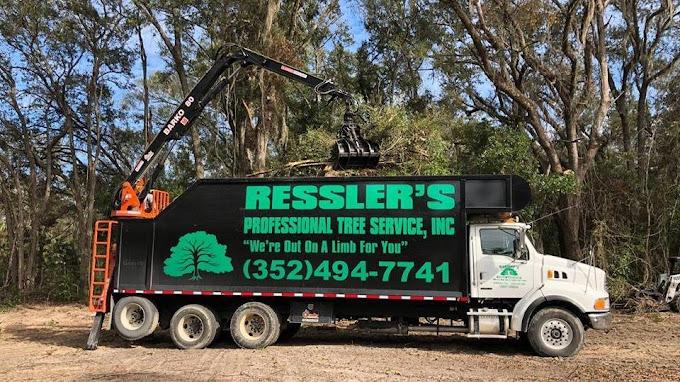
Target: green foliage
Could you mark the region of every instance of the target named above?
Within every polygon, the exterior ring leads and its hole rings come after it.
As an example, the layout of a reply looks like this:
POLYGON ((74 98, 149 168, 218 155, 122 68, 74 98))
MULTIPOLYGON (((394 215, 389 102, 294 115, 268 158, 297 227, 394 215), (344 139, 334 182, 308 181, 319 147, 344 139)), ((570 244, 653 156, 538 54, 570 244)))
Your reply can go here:
POLYGON ((4 291, 0 295, 0 313, 2 313, 10 310, 23 302, 24 302, 24 298, 15 288, 10 290, 4 291))
POLYGON ((307 159, 323 161, 329 157, 330 149, 335 142, 336 138, 334 134, 322 129, 310 129, 294 138, 290 143, 290 147, 287 153, 288 159, 299 160, 307 159))
MULTIPOLYGON (((468 44, 469 36, 448 4, 423 1, 398 2, 379 0, 352 1, 344 18, 340 17, 339 0, 272 2, 206 0, 202 2, 152 0, 147 3, 172 43, 181 44, 181 52, 171 52, 156 32, 146 54, 156 44, 163 62, 150 62, 148 79, 153 132, 157 133, 185 94, 174 61, 179 57, 190 88, 213 63, 219 45, 235 42, 322 76, 358 96, 361 113, 367 117, 364 135, 380 143, 384 161, 377 170, 343 172, 338 175, 518 174, 530 182, 534 202, 521 215, 528 222, 555 212, 566 194, 579 204, 580 247, 595 247, 597 262, 609 272, 612 297, 624 296, 632 284, 651 284, 665 267, 665 259, 680 252, 680 167, 676 158, 680 139, 679 106, 680 82, 676 66, 649 86, 655 102, 647 101, 647 125, 636 126, 639 81, 643 63, 656 71, 672 59, 667 31, 655 52, 634 63, 627 85, 629 93, 611 97, 625 102, 611 107, 592 169, 578 179, 572 170, 557 173, 537 160, 532 131, 526 107, 495 87, 468 44), (354 18, 364 26, 367 38, 354 42, 343 19, 354 18), (269 30, 262 24, 270 6, 277 5, 269 30), (622 122, 628 117, 632 134, 624 144, 622 122)), ((113 195, 146 144, 141 129, 142 84, 135 32, 137 25, 150 37, 156 29, 133 2, 110 0, 58 2, 8 0, 0 6, 0 18, 13 21, 0 24, 0 92, 18 100, 0 105, 0 182, 8 186, 16 176, 23 190, 5 188, 0 196, 0 274, 10 282, 0 298, 14 304, 33 292, 54 300, 67 301, 82 295, 88 247, 85 239, 95 217, 109 216, 113 195), (29 290, 15 290, 18 247, 27 259, 31 240, 27 232, 39 232, 29 290), (40 195, 49 188, 51 195, 45 211, 33 215, 32 191, 40 195), (10 245, 7 227, 25 234, 10 245), (37 160, 37 181, 30 183, 30 161, 37 160), (21 226, 11 225, 20 210, 25 215, 21 226), (94 210, 84 211, 92 195, 94 210), (24 112, 23 123, 14 107, 24 112), (96 185, 83 184, 96 178, 96 185)), ((331 104, 299 84, 246 67, 233 78, 225 93, 208 105, 196 126, 201 142, 198 152, 207 177, 229 177, 267 168, 279 176, 320 175, 342 121, 343 105, 331 104), (246 118, 245 104, 253 115, 246 118)), ((545 107, 536 127, 544 126, 564 169, 572 165, 564 130, 569 112, 577 127, 577 160, 583 163, 591 135, 594 98, 574 96, 568 108, 560 108, 570 65, 564 65, 560 23, 567 19, 549 3, 503 3, 508 7, 484 8, 490 33, 503 41, 515 41, 503 10, 513 10, 529 50, 521 54, 487 45, 492 68, 516 83, 534 101, 545 107), (539 71, 525 54, 534 50, 543 67, 539 71), (555 71, 554 80, 541 75, 555 71)), ((167 275, 200 279, 200 272, 224 273, 234 270, 225 248, 213 235, 200 231, 182 236, 165 263, 167 275)), ((178 196, 196 179, 196 157, 188 136, 177 143, 155 186, 178 196)), ((611 74, 617 91, 623 90, 622 69, 633 41, 620 23, 611 22, 606 32, 611 74)), ((551 216, 534 224, 540 248, 558 255, 561 232, 551 216)), ((578 60, 575 84, 588 90, 584 95, 599 88, 596 76, 584 78, 583 60, 578 60)), ((613 3, 608 9, 614 16, 648 18, 654 33, 655 21, 666 13, 621 15, 613 3)), ((576 9, 575 20, 586 14, 576 9)))
POLYGON ((197 231, 183 235, 179 240, 177 244, 171 248, 171 255, 164 262, 163 272, 170 277, 180 277, 191 273, 191 280, 201 280, 200 271, 208 272, 218 274, 227 273, 233 271, 233 267, 230 258, 226 256, 227 246, 219 243, 215 235, 202 231, 197 231))
POLYGON ((463 153, 461 157, 464 161, 460 165, 462 171, 493 174, 515 174, 527 177, 532 176, 536 173, 537 163, 531 154, 530 141, 523 132, 505 127, 496 127, 483 122, 472 124, 462 124, 457 132, 463 145, 463 153))
MULTIPOLYGON (((15 288, 11 284, 0 292, 0 306, 11 307, 24 302, 37 299, 58 302, 69 302, 76 301, 82 297, 82 291, 80 285, 79 261, 70 232, 71 227, 67 219, 57 219, 55 223, 41 233, 43 246, 38 250, 41 275, 38 285, 28 294, 15 288)), ((0 264, 5 265, 8 254, 3 247, 6 242, 0 239, 0 259, 4 260, 0 264)), ((7 269, 1 269, 4 275, 7 269)))
POLYGON ((375 104, 394 105, 398 103, 411 112, 424 112, 432 103, 431 95, 421 88, 424 83, 421 70, 429 64, 432 49, 441 34, 440 25, 433 23, 435 10, 433 3, 413 1, 408 2, 372 0, 361 0, 364 13, 364 26, 371 37, 363 43, 357 56, 360 84, 359 88, 365 99, 375 104), (402 104, 396 100, 403 100, 402 104))
MULTIPOLYGON (((67 236, 60 235, 59 232, 49 232, 45 245, 41 252, 42 253, 44 278, 41 288, 44 294, 49 300, 65 302, 77 300, 81 296, 79 268, 79 259, 72 243, 67 236)), ((69 231, 64 231, 67 235, 69 231)))
POLYGON ((611 258, 609 264, 604 266, 608 273, 608 288, 610 295, 611 301, 619 301, 628 296, 630 289, 631 281, 638 279, 634 274, 636 259, 633 253, 627 251, 619 253, 611 258))
POLYGON ((380 143, 383 157, 389 166, 382 172, 386 175, 441 175, 452 174, 453 170, 450 155, 452 144, 449 138, 455 122, 443 112, 436 110, 421 114, 414 114, 401 107, 375 107, 368 109, 370 129, 363 132, 371 139, 380 143))
POLYGON ((540 173, 540 166, 533 154, 531 148, 532 141, 524 132, 513 128, 501 126, 497 127, 484 123, 476 124, 462 124, 459 131, 463 145, 463 152, 461 156, 460 171, 466 173, 497 174, 513 174, 522 176, 529 182, 535 195, 544 198, 555 197, 561 194, 570 194, 577 191, 577 182, 573 172, 567 172, 562 175, 553 174, 545 175, 540 173))

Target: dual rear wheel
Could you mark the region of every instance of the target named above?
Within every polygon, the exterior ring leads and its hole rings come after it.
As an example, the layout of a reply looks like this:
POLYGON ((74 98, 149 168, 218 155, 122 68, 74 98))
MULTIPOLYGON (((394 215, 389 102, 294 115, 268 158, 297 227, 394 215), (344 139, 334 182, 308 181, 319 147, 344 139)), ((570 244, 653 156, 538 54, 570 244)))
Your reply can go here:
MULTIPOLYGON (((229 328, 234 341, 240 348, 254 349, 263 348, 276 342, 282 332, 280 317, 275 310, 268 305, 258 302, 249 302, 240 306, 232 315, 229 328)), ((217 316, 213 311, 201 305, 193 304, 184 306, 177 310, 171 320, 169 329, 172 339, 179 348, 186 349, 194 349, 203 348, 211 344, 221 329, 217 316)))
POLYGON ((155 305, 149 300, 143 297, 133 296, 121 298, 115 305, 112 314, 113 325, 121 337, 131 341, 143 338, 153 333, 158 326, 159 322, 159 312, 155 305))
POLYGON ((220 324, 218 320, 218 315, 210 309, 202 305, 196 304, 184 305, 176 311, 172 317, 169 329, 172 340, 178 348, 185 349, 199 349, 209 346, 215 339, 220 329, 220 324))
POLYGON ((240 306, 233 314, 230 323, 230 330, 233 340, 239 347, 251 349, 263 348, 272 344, 277 341, 281 332, 281 320, 278 314, 268 305, 258 302, 249 302, 240 306))
MULTIPOLYGON (((175 312, 171 319, 169 329, 172 340, 178 347, 184 349, 203 348, 211 344, 217 335, 220 326, 214 311, 202 305, 192 304, 183 306, 175 312)), ((122 338, 132 341, 141 339, 152 334, 159 325, 159 311, 153 302, 146 298, 137 296, 129 296, 121 299, 115 304, 112 314, 113 323, 116 330, 122 338)))
MULTIPOLYGON (((267 347, 279 340, 286 340, 294 336, 300 328, 300 324, 288 323, 269 305, 259 302, 247 302, 237 308, 233 314, 229 323, 229 329, 234 342, 241 348, 255 349, 267 347)), ((205 306, 197 304, 191 304, 180 307, 173 315, 170 321, 169 328, 170 335, 176 346, 182 349, 197 349, 207 347, 213 342, 220 332, 220 322, 219 315, 211 309, 205 306)), ((116 330, 126 340, 137 340, 152 334, 159 325, 159 312, 153 302, 146 298, 135 296, 121 298, 115 305, 112 316, 116 330)))

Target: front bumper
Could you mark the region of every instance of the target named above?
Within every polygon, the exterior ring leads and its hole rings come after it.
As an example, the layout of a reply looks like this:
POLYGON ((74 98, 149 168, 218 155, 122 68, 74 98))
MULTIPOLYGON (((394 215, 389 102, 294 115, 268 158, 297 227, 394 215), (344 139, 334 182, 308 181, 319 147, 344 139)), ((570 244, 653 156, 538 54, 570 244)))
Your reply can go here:
POLYGON ((591 313, 587 315, 590 321, 592 328, 598 330, 607 330, 612 327, 612 323, 613 317, 611 312, 606 312, 602 313, 591 313))

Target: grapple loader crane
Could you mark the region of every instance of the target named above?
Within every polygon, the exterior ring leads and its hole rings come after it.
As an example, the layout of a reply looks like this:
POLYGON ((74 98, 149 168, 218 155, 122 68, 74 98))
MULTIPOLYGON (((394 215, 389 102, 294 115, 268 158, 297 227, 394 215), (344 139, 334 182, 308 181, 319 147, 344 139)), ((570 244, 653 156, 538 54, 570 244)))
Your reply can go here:
POLYGON ((364 139, 355 113, 351 110, 353 103, 351 94, 337 87, 332 81, 318 77, 237 45, 226 45, 214 64, 195 86, 176 109, 163 128, 147 147, 122 186, 119 199, 120 203, 113 215, 119 217, 144 215, 144 211, 139 209, 157 173, 153 175, 146 185, 142 180, 144 175, 153 164, 166 159, 169 152, 166 148, 169 142, 177 140, 184 136, 198 118, 208 103, 228 85, 228 78, 223 75, 234 63, 243 66, 257 66, 301 83, 312 88, 317 94, 329 96, 333 99, 342 99, 346 105, 342 128, 338 131, 336 144, 331 150, 334 169, 372 168, 377 166, 380 157, 379 146, 375 143, 364 139), (160 153, 165 149, 165 154, 160 153))

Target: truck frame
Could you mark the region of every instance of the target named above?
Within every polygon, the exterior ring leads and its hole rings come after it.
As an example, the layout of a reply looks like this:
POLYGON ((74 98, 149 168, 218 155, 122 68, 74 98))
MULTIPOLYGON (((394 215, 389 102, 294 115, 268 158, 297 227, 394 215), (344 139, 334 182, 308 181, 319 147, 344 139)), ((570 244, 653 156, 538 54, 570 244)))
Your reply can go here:
MULTIPOLYGON (((272 178, 200 179, 171 203, 166 192, 155 190, 140 180, 171 137, 178 139, 206 104, 206 94, 192 92, 182 104, 192 109, 176 111, 166 126, 152 142, 119 193, 110 220, 97 221, 94 234, 89 309, 96 314, 86 348, 96 349, 105 315, 110 313, 112 325, 124 339, 135 340, 150 335, 159 327, 168 329, 178 348, 202 348, 210 345, 221 330, 228 330, 239 347, 260 349, 293 336, 302 324, 331 324, 340 319, 358 320, 359 327, 404 334, 411 332, 454 332, 477 338, 525 337, 538 354, 546 356, 569 356, 577 353, 583 344, 586 328, 607 329, 612 324, 604 271, 591 265, 541 254, 534 248, 526 234, 530 227, 515 217, 531 200, 529 186, 521 177, 506 175, 425 177, 272 178)), ((308 83, 319 93, 334 95, 347 101, 349 95, 323 80, 240 47, 231 48, 239 58, 227 54, 196 86, 206 90, 228 63, 244 61, 308 83)), ((378 156, 377 145, 363 139, 349 112, 333 157, 349 167, 375 166, 378 156)))

